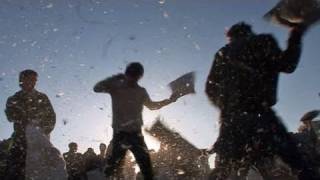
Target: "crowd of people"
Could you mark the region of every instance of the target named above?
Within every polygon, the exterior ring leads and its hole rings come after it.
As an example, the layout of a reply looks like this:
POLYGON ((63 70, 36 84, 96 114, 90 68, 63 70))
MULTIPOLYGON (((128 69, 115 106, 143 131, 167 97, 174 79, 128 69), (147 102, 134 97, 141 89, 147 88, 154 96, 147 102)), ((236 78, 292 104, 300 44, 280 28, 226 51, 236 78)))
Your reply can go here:
MULTIPOLYGON (((158 120, 147 133, 153 136, 159 140, 161 145, 159 151, 149 150, 151 156, 152 164, 154 169, 155 177, 165 179, 190 179, 191 177, 203 180, 207 176, 210 171, 208 159, 209 155, 204 150, 200 150, 194 147, 186 140, 171 130, 158 120), (186 153, 190 154, 187 158, 182 155, 186 153), (204 158, 199 162, 199 158, 204 158)), ((83 180, 98 180, 97 175, 103 180, 103 173, 104 163, 108 154, 106 144, 100 142, 99 149, 99 153, 95 153, 93 148, 88 148, 86 152, 82 153, 78 153, 78 144, 72 141, 69 145, 69 151, 63 154, 64 159, 66 163, 66 169, 70 180, 78 179, 83 180)), ((320 121, 315 118, 319 115, 320 110, 315 110, 307 113, 301 118, 301 124, 296 132, 290 132, 291 136, 297 141, 299 151, 308 156, 317 167, 320 167, 319 160, 320 147, 317 138, 320 131, 320 121)), ((286 164, 282 162, 280 158, 276 157, 273 159, 264 159, 263 163, 259 164, 259 170, 255 167, 248 169, 242 169, 242 176, 236 176, 234 172, 228 179, 235 180, 248 178, 252 179, 258 178, 258 174, 262 172, 269 173, 270 178, 274 180, 296 180, 295 174, 286 164), (254 171, 254 173, 249 173, 249 171, 254 171)), ((142 179, 141 172, 137 174, 135 169, 136 163, 128 153, 126 159, 116 170, 112 178, 118 180, 127 180, 142 179)), ((3 179, 6 167, 6 159, 12 138, 6 140, 0 141, 0 179, 3 179)))
POLYGON ((71 180, 86 180, 87 178, 87 172, 98 169, 102 171, 106 158, 107 148, 106 144, 102 143, 100 144, 99 149, 100 150, 99 155, 95 153, 93 148, 88 148, 87 151, 82 154, 77 151, 78 147, 77 143, 73 142, 69 143, 69 151, 63 154, 63 157, 66 163, 66 168, 68 175, 68 179, 71 180))

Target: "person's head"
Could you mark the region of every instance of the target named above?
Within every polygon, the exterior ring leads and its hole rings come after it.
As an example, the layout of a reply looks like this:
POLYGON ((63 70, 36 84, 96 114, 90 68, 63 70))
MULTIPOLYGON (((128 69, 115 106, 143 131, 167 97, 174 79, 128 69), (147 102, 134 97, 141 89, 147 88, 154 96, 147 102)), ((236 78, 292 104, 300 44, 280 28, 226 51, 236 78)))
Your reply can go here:
POLYGON ((312 123, 312 122, 315 118, 319 116, 320 112, 320 110, 314 110, 310 111, 304 114, 300 120, 301 121, 303 125, 310 127, 311 127, 312 123))
POLYGON ((95 153, 93 148, 89 148, 88 147, 87 152, 93 154, 91 153, 95 153))
POLYGON ((300 122, 305 126, 309 128, 312 126, 312 119, 306 119, 300 122))
POLYGON ((29 92, 33 90, 35 87, 37 81, 38 73, 36 71, 29 69, 25 70, 21 72, 20 71, 19 78, 19 86, 20 86, 22 90, 29 92))
POLYGON ((248 24, 244 22, 240 22, 236 24, 235 24, 229 29, 227 30, 226 35, 229 41, 233 41, 233 40, 249 36, 253 34, 254 34, 252 30, 251 25, 248 24))
POLYGON ((99 147, 100 151, 101 152, 102 152, 106 151, 107 147, 106 144, 102 143, 101 143, 99 147))
POLYGON ((125 74, 130 81, 134 81, 136 82, 142 77, 144 73, 144 69, 141 63, 137 62, 133 62, 129 64, 128 64, 125 71, 125 74))
POLYGON ((73 142, 69 143, 68 147, 69 145, 69 151, 71 152, 75 152, 73 153, 77 152, 78 147, 77 143, 73 142))

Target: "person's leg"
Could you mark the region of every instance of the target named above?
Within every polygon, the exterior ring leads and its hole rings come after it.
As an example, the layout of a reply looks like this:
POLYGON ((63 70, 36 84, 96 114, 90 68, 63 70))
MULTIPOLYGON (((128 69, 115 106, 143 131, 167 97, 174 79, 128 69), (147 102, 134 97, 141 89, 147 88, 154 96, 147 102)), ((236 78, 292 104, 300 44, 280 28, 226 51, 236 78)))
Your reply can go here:
POLYGON ((272 175, 272 171, 274 158, 270 157, 268 158, 264 158, 260 160, 255 163, 255 167, 258 171, 263 179, 264 180, 272 180, 275 178, 272 175))
POLYGON ((126 163, 125 159, 126 161, 127 152, 126 154, 122 160, 120 161, 118 166, 115 170, 115 175, 116 179, 124 179, 125 167, 126 163))
POLYGON ((231 175, 232 171, 232 165, 229 160, 228 160, 221 155, 216 154, 218 155, 216 155, 215 163, 215 167, 210 173, 208 177, 208 180, 225 180, 231 175))
POLYGON ((222 112, 220 119, 221 127, 220 125, 219 135, 214 145, 213 150, 216 154, 215 167, 209 175, 209 180, 218 180, 235 179, 239 180, 241 179, 245 179, 247 172, 245 166, 239 162, 235 162, 235 159, 241 159, 247 154, 242 150, 243 144, 247 141, 243 135, 245 131, 243 127, 239 132, 239 126, 235 123, 241 122, 241 119, 245 119, 237 113, 230 113, 222 112), (240 140, 237 138, 239 137, 243 138, 240 140))
POLYGON ((286 163, 293 169, 298 171, 298 176, 299 180, 307 180, 305 179, 312 180, 320 180, 320 175, 316 172, 316 168, 313 168, 311 163, 309 164, 306 160, 302 158, 302 156, 297 149, 296 145, 292 140, 291 138, 287 137, 288 138, 283 138, 283 141, 287 143, 282 143, 278 145, 279 149, 277 153, 285 163, 286 163))
POLYGON ((106 177, 108 177, 114 174, 115 169, 116 169, 120 162, 124 157, 126 153, 127 149, 122 144, 124 141, 125 136, 121 133, 118 133, 113 135, 113 138, 110 144, 112 146, 111 153, 107 158, 104 172, 105 172, 106 177))
POLYGON ((78 174, 79 175, 74 175, 68 178, 68 180, 84 180, 82 175, 78 174))
POLYGON ((246 180, 249 174, 249 172, 251 168, 250 166, 240 166, 240 167, 234 170, 233 173, 231 173, 233 176, 235 180, 246 180))
POLYGON ((131 135, 129 141, 131 145, 130 149, 134 155, 135 158, 138 164, 143 175, 145 180, 152 180, 153 178, 153 170, 150 156, 148 150, 148 149, 145 143, 143 135, 139 132, 131 135))

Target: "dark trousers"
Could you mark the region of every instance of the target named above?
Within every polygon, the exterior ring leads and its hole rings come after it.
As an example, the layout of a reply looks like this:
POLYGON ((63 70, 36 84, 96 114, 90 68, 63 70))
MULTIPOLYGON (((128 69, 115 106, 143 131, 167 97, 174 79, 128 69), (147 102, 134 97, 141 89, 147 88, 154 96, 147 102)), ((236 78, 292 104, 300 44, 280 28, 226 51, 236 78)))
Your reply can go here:
POLYGON ((215 164, 215 168, 211 173, 209 177, 210 180, 223 180, 227 179, 234 180, 246 180, 249 173, 250 168, 252 168, 258 172, 259 172, 263 180, 274 180, 274 178, 271 169, 272 171, 272 165, 274 164, 270 164, 271 159, 262 159, 261 161, 257 162, 252 162, 251 164, 248 162, 242 163, 244 162, 234 161, 229 161, 229 162, 224 159, 219 157, 217 154, 215 164))
POLYGON ((87 180, 88 178, 86 174, 84 173, 82 174, 70 176, 68 176, 68 180, 87 180))
POLYGON ((292 168, 298 172, 299 180, 314 180, 319 179, 315 169, 304 159, 302 157, 297 148, 297 145, 287 131, 285 127, 278 117, 277 117, 272 109, 267 109, 263 111, 253 112, 242 112, 236 111, 229 113, 222 113, 221 122, 220 133, 215 146, 216 152, 220 158, 210 176, 209 180, 226 180, 232 171, 237 171, 241 168, 246 168, 253 166, 264 158, 273 158, 274 155, 277 155, 292 168))
POLYGON ((113 138, 111 142, 112 149, 111 151, 111 155, 107 158, 107 162, 105 170, 105 173, 107 177, 113 175, 113 174, 123 158, 125 157, 127 150, 130 150, 133 154, 138 164, 143 175, 145 180, 152 180, 153 178, 153 173, 151 161, 147 147, 145 143, 144 138, 141 132, 127 133, 129 132, 116 132, 118 133, 114 133, 113 138))
POLYGON ((7 162, 7 168, 6 173, 5 180, 25 180, 25 175, 26 157, 26 153, 27 149, 25 133, 23 132, 15 132, 13 136, 13 143, 11 148, 9 152, 9 156, 7 162))

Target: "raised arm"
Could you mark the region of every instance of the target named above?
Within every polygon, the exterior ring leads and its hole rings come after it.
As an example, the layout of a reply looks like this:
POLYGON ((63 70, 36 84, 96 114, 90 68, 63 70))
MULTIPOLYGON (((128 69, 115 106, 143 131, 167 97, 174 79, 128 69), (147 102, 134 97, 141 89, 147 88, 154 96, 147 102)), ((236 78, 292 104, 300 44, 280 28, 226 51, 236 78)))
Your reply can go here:
POLYGON ((283 53, 282 59, 280 65, 282 71, 285 72, 290 73, 294 72, 299 62, 301 56, 302 48, 302 40, 304 33, 306 29, 305 27, 297 27, 293 29, 292 29, 290 33, 290 36, 288 40, 288 46, 286 50, 283 53))
POLYGON ((95 91, 93 92, 100 93, 109 93, 111 89, 110 83, 110 79, 108 78, 106 79, 105 79, 101 81, 100 81, 95 85, 93 89, 95 91))
POLYGON ((98 82, 94 87, 94 89, 93 87, 94 92, 99 93, 110 93, 110 92, 116 85, 116 83, 122 79, 124 79, 124 75, 123 74, 120 74, 110 77, 98 82))
POLYGON ((295 27, 291 30, 287 44, 287 48, 283 51, 279 48, 277 43, 273 37, 269 37, 267 40, 268 44, 267 42, 268 47, 266 49, 267 55, 270 60, 271 60, 272 66, 274 66, 279 72, 283 72, 290 73, 294 72, 299 62, 301 54, 302 48, 302 39, 305 32, 307 28, 303 26, 298 26, 300 27, 295 27))

